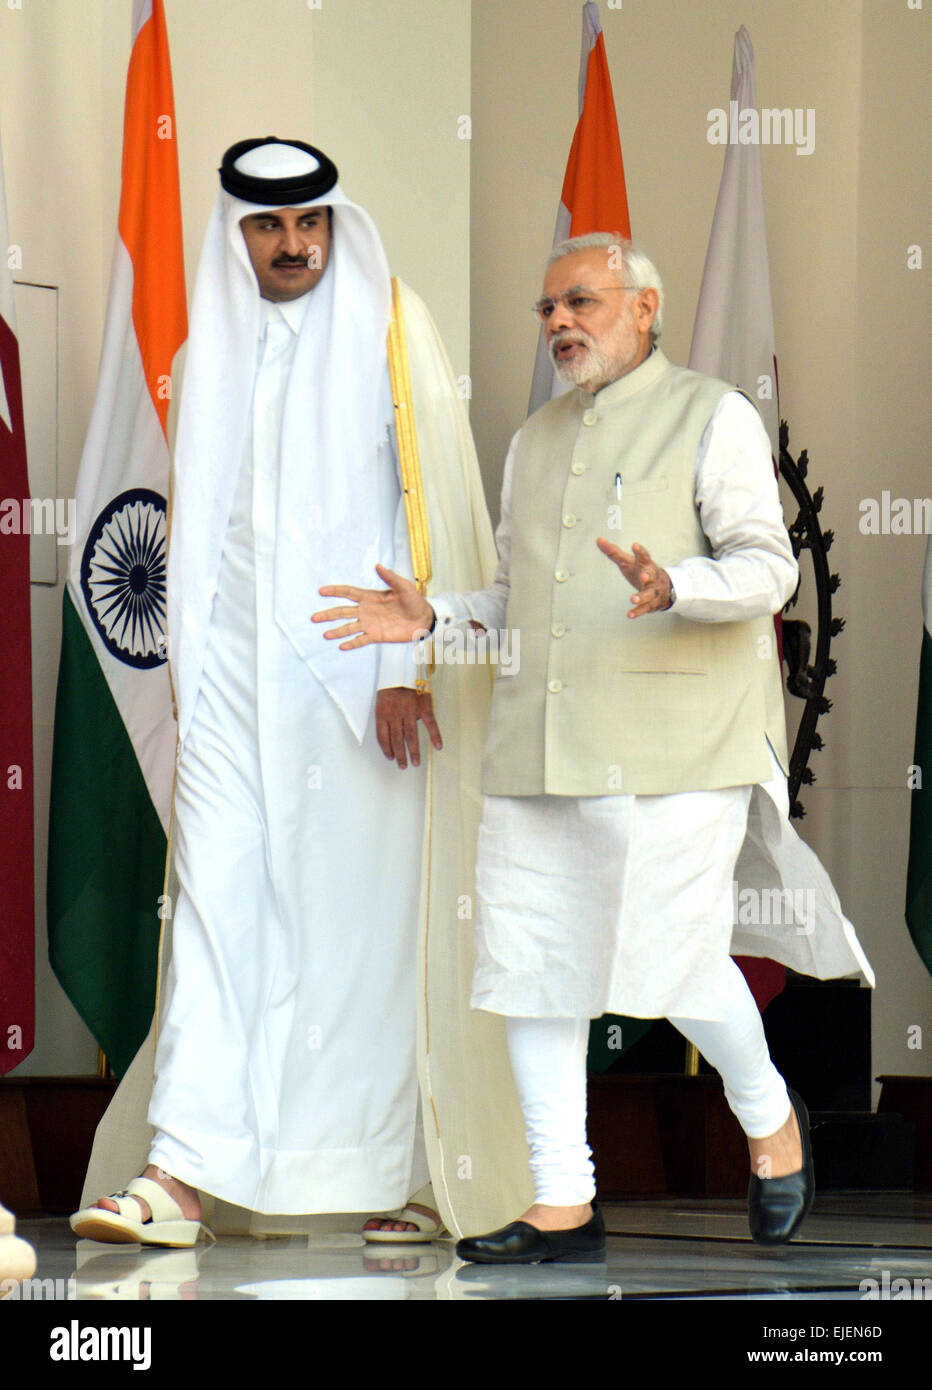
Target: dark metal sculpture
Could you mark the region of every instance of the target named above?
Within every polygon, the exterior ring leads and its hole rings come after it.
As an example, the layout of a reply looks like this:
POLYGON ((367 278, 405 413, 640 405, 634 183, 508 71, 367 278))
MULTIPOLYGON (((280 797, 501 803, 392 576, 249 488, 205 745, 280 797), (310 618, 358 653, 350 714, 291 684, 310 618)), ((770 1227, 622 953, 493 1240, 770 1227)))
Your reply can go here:
MULTIPOLYGON (((803 550, 809 550, 813 565, 817 603, 817 630, 814 657, 811 661, 812 636, 809 624, 799 619, 783 619, 783 658, 788 667, 787 686, 790 692, 806 702, 791 754, 788 784, 791 817, 802 818, 806 813, 798 798, 800 786, 813 784, 816 779, 809 765, 810 754, 823 748, 823 740, 815 728, 819 717, 831 710, 832 702, 824 694, 825 682, 836 671, 836 662, 829 655, 831 641, 845 626, 845 619, 832 616, 832 595, 840 585, 839 575, 830 573, 827 555, 835 535, 831 530, 822 531, 818 518, 823 503, 823 490, 821 486, 811 495, 807 486, 808 454, 804 449, 795 461, 788 451, 788 425, 781 419, 779 470, 793 494, 799 508, 796 519, 788 529, 794 553, 798 560, 803 550)), ((785 614, 798 603, 798 586, 784 609, 785 614)))

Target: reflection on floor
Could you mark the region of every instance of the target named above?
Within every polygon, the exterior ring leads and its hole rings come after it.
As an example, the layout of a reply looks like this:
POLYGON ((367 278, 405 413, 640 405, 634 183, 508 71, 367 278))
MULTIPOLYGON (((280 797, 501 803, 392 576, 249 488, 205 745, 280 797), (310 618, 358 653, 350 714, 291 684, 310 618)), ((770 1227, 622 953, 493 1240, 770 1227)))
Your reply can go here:
POLYGON ((258 1239, 231 1237, 187 1251, 106 1245, 76 1239, 62 1218, 19 1221, 18 1232, 35 1246, 39 1263, 34 1280, 18 1296, 82 1300, 201 1300, 586 1299, 862 1299, 875 1288, 915 1289, 915 1298, 932 1297, 932 1197, 909 1193, 833 1194, 818 1199, 798 1238, 788 1248, 760 1249, 749 1240, 744 1203, 736 1200, 671 1199, 607 1204, 604 1209, 610 1236, 605 1264, 492 1267, 463 1264, 455 1257, 451 1243, 374 1250, 355 1235, 258 1239))

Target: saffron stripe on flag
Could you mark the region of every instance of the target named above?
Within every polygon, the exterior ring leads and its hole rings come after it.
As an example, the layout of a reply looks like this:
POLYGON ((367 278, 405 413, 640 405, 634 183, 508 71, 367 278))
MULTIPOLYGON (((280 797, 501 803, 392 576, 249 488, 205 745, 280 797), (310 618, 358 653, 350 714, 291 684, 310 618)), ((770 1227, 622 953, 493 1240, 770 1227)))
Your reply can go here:
MULTIPOLYGON (((564 175, 553 240, 555 246, 566 238, 604 230, 630 240, 630 219, 617 118, 598 5, 590 0, 582 6, 582 41, 578 85, 578 119, 564 175)), ((588 1069, 599 1073, 607 1071, 621 1055, 652 1027, 653 1021, 605 1014, 589 1026, 588 1069)), ((539 337, 528 410, 529 414, 568 388, 556 379, 543 331, 539 337)))
MULTIPOLYGON (((618 124, 598 5, 590 0, 582 7, 582 47, 578 85, 578 119, 564 175, 553 240, 554 246, 568 237, 600 231, 615 233, 628 240, 631 236, 630 221, 618 124)), ((543 333, 539 336, 528 414, 568 388, 556 378, 543 333)))

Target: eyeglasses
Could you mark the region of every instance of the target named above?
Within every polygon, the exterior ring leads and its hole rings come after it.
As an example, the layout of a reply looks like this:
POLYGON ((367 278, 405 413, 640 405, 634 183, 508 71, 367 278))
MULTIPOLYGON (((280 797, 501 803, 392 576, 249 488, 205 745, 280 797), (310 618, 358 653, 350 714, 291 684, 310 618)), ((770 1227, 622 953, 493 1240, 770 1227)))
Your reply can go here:
POLYGON ((584 318, 595 311, 601 302, 597 297, 598 293, 614 290, 630 291, 641 288, 633 285, 613 285, 602 287, 594 287, 578 286, 559 295, 542 297, 532 307, 534 312, 543 322, 547 322, 558 304, 563 303, 575 317, 584 318))

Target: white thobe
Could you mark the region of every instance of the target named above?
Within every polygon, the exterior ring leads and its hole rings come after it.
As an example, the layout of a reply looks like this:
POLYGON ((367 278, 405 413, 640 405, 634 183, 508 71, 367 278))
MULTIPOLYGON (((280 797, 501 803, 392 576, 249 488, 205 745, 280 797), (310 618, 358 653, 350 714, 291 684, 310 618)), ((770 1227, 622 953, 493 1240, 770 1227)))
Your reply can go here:
MULTIPOLYGON (((273 619, 273 581, 282 407, 306 298, 277 306, 263 302, 263 325, 250 424, 226 538, 202 681, 192 724, 179 761, 175 799, 176 863, 180 886, 173 922, 173 949, 148 1119, 158 1132, 149 1157, 177 1177, 240 1208, 277 1213, 375 1211, 398 1207, 428 1178, 423 1146, 414 1144, 418 1098, 415 1053, 415 970, 419 869, 424 787, 422 769, 399 770, 378 748, 372 716, 360 747, 338 708, 273 619)), ((395 541, 392 564, 410 574, 410 557, 391 429, 382 442, 378 505, 383 546, 395 541)), ((388 648, 380 665, 379 688, 415 683, 411 652, 388 648)), ((328 461, 308 459, 306 468, 325 468, 328 461)), ((386 422, 392 413, 386 380, 386 422)))
MULTIPOLYGON (((763 785, 662 796, 552 797, 485 797, 477 858, 477 964, 472 1005, 513 1016, 598 1016, 605 1012, 645 1017, 678 1016, 712 1020, 724 1018, 722 981, 733 936, 733 876, 740 853, 764 879, 773 869, 819 888, 818 922, 787 922, 772 954, 805 972, 820 949, 819 974, 871 971, 822 867, 789 826, 785 775, 770 749, 773 778, 763 785), (810 938, 826 920, 841 929, 815 945, 810 938), (749 823, 756 839, 746 844, 749 823)), ((796 569, 773 474, 769 442, 754 406, 737 392, 723 396, 700 440, 696 455, 694 499, 713 555, 691 557, 667 570, 676 593, 675 611, 694 621, 743 621, 777 613, 796 587, 796 569)), ((517 434, 506 457, 500 523, 495 537, 500 561, 491 587, 469 594, 442 594, 431 599, 438 627, 477 621, 490 630, 504 628, 509 590, 512 476, 517 434)), ((752 942, 752 954, 771 954, 752 942)))

